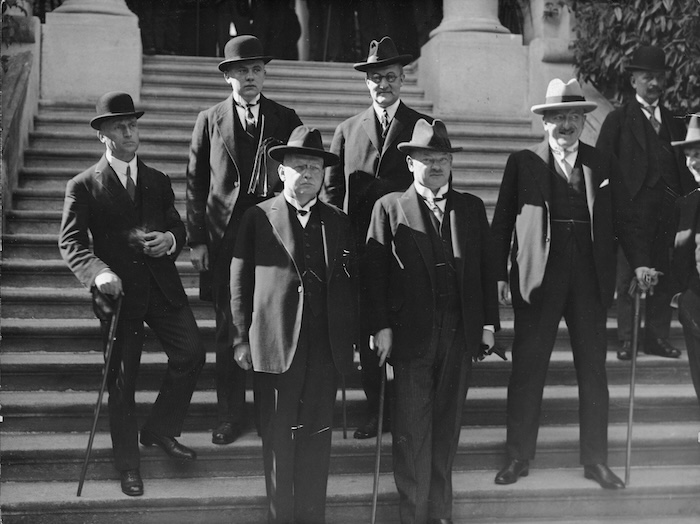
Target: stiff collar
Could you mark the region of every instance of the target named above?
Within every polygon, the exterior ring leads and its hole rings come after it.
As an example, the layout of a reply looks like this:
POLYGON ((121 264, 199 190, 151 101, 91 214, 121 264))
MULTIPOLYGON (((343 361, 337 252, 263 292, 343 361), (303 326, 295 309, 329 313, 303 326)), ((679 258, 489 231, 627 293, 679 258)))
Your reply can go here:
POLYGON ((126 177, 127 167, 130 168, 130 172, 132 179, 136 182, 138 173, 137 166, 137 155, 135 154, 131 161, 125 162, 113 156, 112 151, 107 150, 105 155, 109 164, 119 177, 126 177))
POLYGON ((416 191, 423 199, 427 201, 444 200, 445 196, 449 189, 449 183, 439 188, 438 192, 435 195, 432 190, 422 185, 416 181, 414 181, 414 186, 416 191))
POLYGON ((373 106, 376 116, 381 123, 382 116, 384 111, 386 110, 388 115, 389 123, 393 120, 398 109, 400 103, 400 99, 399 99, 390 106, 386 108, 381 107, 375 102, 373 102, 373 106))

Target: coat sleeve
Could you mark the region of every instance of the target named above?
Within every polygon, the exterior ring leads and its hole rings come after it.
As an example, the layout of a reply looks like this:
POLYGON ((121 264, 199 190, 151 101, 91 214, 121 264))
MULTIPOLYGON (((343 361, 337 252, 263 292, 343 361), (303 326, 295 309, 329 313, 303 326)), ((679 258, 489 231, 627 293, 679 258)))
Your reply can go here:
POLYGON ((344 202, 347 189, 344 169, 345 161, 345 138, 342 126, 336 128, 329 151, 339 156, 340 160, 336 165, 327 168, 324 182, 321 194, 321 200, 342 209, 344 202))
POLYGON ((90 243, 88 233, 88 222, 90 213, 89 204, 89 193, 84 182, 79 182, 74 179, 68 182, 66 189, 63 212, 58 241, 60 253, 70 269, 85 287, 91 288, 97 275, 104 270, 109 269, 108 265, 95 255, 90 248, 90 243))
POLYGON ((205 220, 210 181, 210 139, 207 113, 203 111, 199 113, 193 130, 189 154, 189 159, 186 171, 186 203, 187 241, 190 246, 207 243, 207 234, 205 220))
POLYGON ((230 267, 230 288, 232 320, 232 327, 229 342, 231 346, 249 342, 249 331, 252 319, 253 303, 253 295, 255 287, 255 263, 256 215, 260 208, 254 207, 244 213, 238 232, 233 256, 230 267))
POLYGON ((389 275, 391 263, 393 236, 389 216, 383 199, 381 199, 375 203, 367 236, 366 251, 362 261, 360 274, 365 282, 362 287, 367 290, 368 298, 368 325, 371 335, 384 328, 390 327, 388 298, 389 292, 389 275))
POLYGON ((185 244, 186 240, 186 229, 183 223, 180 215, 175 206, 175 198, 170 179, 166 174, 160 174, 163 178, 163 214, 166 224, 166 230, 172 233, 176 242, 176 250, 168 256, 173 260, 177 259, 185 244))
POLYGON ((493 253, 494 259, 490 264, 495 266, 494 271, 497 281, 503 281, 508 282, 508 259, 511 248, 513 231, 518 211, 518 163, 515 155, 511 155, 508 159, 502 180, 491 226, 493 253))
POLYGON ((497 288, 497 266, 494 262, 494 246, 493 237, 489 227, 488 221, 485 208, 483 201, 478 200, 478 218, 481 235, 481 240, 482 244, 480 265, 482 273, 482 279, 481 279, 485 325, 493 325, 497 332, 500 328, 500 323, 499 306, 497 288))

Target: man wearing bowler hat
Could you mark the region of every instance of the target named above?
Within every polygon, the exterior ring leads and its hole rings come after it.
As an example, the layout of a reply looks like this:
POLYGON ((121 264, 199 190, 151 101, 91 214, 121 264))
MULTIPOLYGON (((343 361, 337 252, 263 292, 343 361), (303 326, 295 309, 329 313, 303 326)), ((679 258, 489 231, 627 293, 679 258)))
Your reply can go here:
MULTIPOLYGON (((344 121, 336 129, 331 146, 331 151, 341 157, 339 163, 327 170, 322 199, 346 211, 354 226, 361 258, 373 205, 379 197, 394 191, 405 191, 412 183, 413 177, 405 161, 405 154, 396 149, 399 143, 409 141, 416 122, 421 118, 431 122, 431 117, 419 113, 405 105, 400 98, 404 77, 403 67, 412 60, 411 55, 399 54, 391 38, 386 37, 370 43, 368 57, 365 62, 355 64, 353 68, 366 74, 365 82, 372 99, 372 107, 344 121)), ((380 372, 376 355, 370 351, 368 346, 369 334, 363 321, 364 331, 360 347, 360 356, 362 367, 362 382, 367 398, 367 420, 354 432, 354 437, 360 439, 372 438, 377 435, 380 385, 380 372)), ((366 289, 362 294, 363 304, 367 299, 366 289)), ((384 430, 389 431, 389 424, 384 424, 384 430)), ((391 401, 387 394, 387 405, 391 401)))
POLYGON ((200 274, 200 293, 203 298, 213 301, 216 318, 215 346, 216 352, 217 425, 212 434, 213 444, 227 444, 233 442, 244 430, 247 424, 245 409, 245 374, 234 362, 230 349, 229 268, 238 227, 244 212, 274 193, 274 184, 267 186, 264 149, 270 140, 287 141, 291 131, 302 123, 294 111, 261 95, 266 72, 265 65, 272 57, 264 55, 260 41, 255 36, 241 35, 231 39, 225 46, 225 59, 217 66, 232 89, 232 96, 199 114, 193 131, 187 173, 187 231, 192 264, 200 274))
MULTIPOLYGON (((671 141, 682 140, 685 134, 684 120, 677 118, 660 102, 666 83, 668 69, 663 50, 655 46, 641 46, 635 52, 626 68, 630 73, 630 83, 636 94, 626 104, 610 113, 603 122, 597 143, 598 148, 617 157, 620 165, 620 172, 642 221, 644 230, 651 238, 650 253, 652 266, 663 274, 653 292, 646 300, 646 328, 643 343, 645 353, 670 358, 679 358, 680 350, 672 346, 668 340, 671 318, 669 275, 669 255, 673 240, 672 218, 675 201, 695 188, 695 183, 680 156, 673 151, 671 141)), ((617 304, 618 336, 621 346, 618 352, 618 359, 627 360, 631 358, 632 303, 628 290, 634 275, 630 268, 630 261, 620 252, 618 256, 617 285, 617 304)))
MULTIPOLYGON (((146 446, 157 445, 173 458, 181 460, 195 460, 195 452, 177 442, 197 379, 205 360, 196 324, 175 265, 175 260, 185 244, 185 228, 174 205, 174 196, 169 178, 165 174, 147 166, 135 155, 139 145, 138 119, 144 112, 135 110, 131 96, 121 92, 109 92, 97 101, 97 116, 90 122, 107 151, 97 163, 68 182, 59 237, 59 246, 62 256, 81 283, 91 290, 100 303, 112 303, 123 294, 122 305, 107 377, 109 416, 115 466, 120 471, 122 492, 135 497, 144 493, 139 468, 138 428, 135 410, 135 388, 144 338, 144 321, 154 331, 168 357, 167 369, 159 394, 141 431, 140 442, 146 446)), ((102 333, 106 340, 109 329, 110 318, 102 314, 102 333)))
POLYGON ((339 209, 316 200, 323 181, 323 168, 338 162, 337 156, 324 150, 319 130, 301 126, 293 131, 287 144, 270 148, 269 155, 280 163, 279 176, 284 184, 283 194, 248 209, 241 222, 231 265, 231 308, 233 320, 233 356, 241 369, 254 370, 260 411, 269 523, 325 523, 325 504, 330 455, 332 420, 339 373, 350 373, 358 334, 358 308, 355 263, 355 243, 349 219, 339 209))
MULTIPOLYGON (((672 274, 678 295, 674 299, 673 304, 678 307, 678 313, 683 329, 692 381, 699 401, 700 401, 700 225, 699 221, 700 217, 700 189, 696 189, 678 200, 675 215, 675 240, 672 261, 672 274)), ((685 162, 697 185, 700 186, 700 114, 692 115, 685 139, 680 141, 673 141, 672 145, 685 156, 685 162)))
POLYGON ((411 139, 398 145, 413 176, 413 184, 404 192, 394 192, 379 198, 374 207, 368 232, 364 272, 369 291, 368 322, 380 366, 389 358, 394 371, 394 391, 392 417, 392 446, 394 477, 399 494, 400 521, 404 524, 450 523, 452 515, 452 466, 460 434, 462 411, 467 392, 472 359, 481 358, 494 347, 494 332, 499 326, 497 291, 490 232, 483 202, 473 195, 458 193, 451 188, 452 154, 460 149, 451 146, 444 123, 438 119, 431 123, 421 118, 415 125, 411 139))
POLYGON ((529 474, 529 461, 534 459, 547 369, 562 316, 567 322, 579 388, 580 457, 586 477, 609 489, 624 488, 624 484, 607 466, 607 440, 609 395, 606 374, 606 310, 613 298, 617 239, 621 243, 643 287, 656 275, 648 266, 648 248, 614 158, 580 141, 588 113, 596 108, 596 104, 585 100, 578 81, 554 79, 548 85, 545 103, 532 106, 532 112, 542 116, 546 140, 533 148, 513 153, 507 161, 492 223, 500 302, 504 305, 512 303, 515 315, 511 373, 508 389, 507 412, 507 462, 494 479, 497 484, 510 484, 529 474))

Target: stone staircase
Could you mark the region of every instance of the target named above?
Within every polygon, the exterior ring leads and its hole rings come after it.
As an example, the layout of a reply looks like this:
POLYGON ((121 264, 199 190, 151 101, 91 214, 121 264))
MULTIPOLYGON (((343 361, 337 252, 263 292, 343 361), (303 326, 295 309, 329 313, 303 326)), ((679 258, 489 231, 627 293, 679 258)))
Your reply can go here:
MULTIPOLYGON (((112 462, 105 403, 82 497, 75 496, 102 367, 98 325, 91 312, 89 296, 62 262, 56 244, 66 180, 97 160, 103 151, 88 123, 94 112, 93 103, 60 104, 43 100, 14 198, 14 209, 6 212, 2 256, 2 347, 0 352, 2 413, 0 497, 3 523, 260 523, 266 521, 260 440, 252 431, 230 446, 211 445, 210 430, 215 423, 214 358, 210 350, 180 441, 198 451, 198 460, 189 464, 175 463, 157 449, 141 449, 146 495, 136 499, 122 495, 112 462)), ((538 451, 529 477, 512 486, 495 486, 493 479, 504 458, 506 387, 511 364, 493 357, 476 365, 463 417, 463 431, 454 470, 454 522, 487 523, 697 522, 700 515, 700 447, 696 441, 700 418, 685 356, 679 361, 643 356, 639 359, 632 476, 627 490, 608 493, 584 478, 578 460, 577 389, 564 325, 550 364, 538 451)), ((184 212, 184 174, 191 131, 197 112, 228 96, 229 89, 216 69, 216 59, 177 57, 144 57, 140 157, 170 174, 180 211, 184 212)), ((336 124, 370 105, 362 75, 348 65, 274 61, 269 65, 265 94, 296 109, 303 122, 319 128, 328 146, 336 124)), ((536 142, 527 119, 478 121, 443 115, 454 144, 464 147, 465 153, 456 155, 455 182, 458 189, 479 194, 492 212, 507 154, 536 142)), ((347 378, 348 439, 343 438, 340 402, 337 408, 327 512, 329 524, 350 524, 370 521, 374 441, 353 441, 351 431, 365 415, 358 372, 347 378)), ((611 348, 608 365, 611 396, 610 465, 622 476, 624 471, 629 365, 614 359, 615 319, 611 312, 608 325, 611 348)), ((165 359, 156 342, 148 337, 142 361, 137 400, 142 415, 155 397, 165 359)), ((206 345, 212 347, 214 321, 210 305, 197 300, 197 278, 185 251, 177 262, 206 345)), ((398 522, 397 496, 391 472, 390 435, 383 440, 378 523, 398 522)), ((409 69, 402 99, 422 112, 432 113, 432 106, 417 86, 415 72, 409 69)), ((503 308, 500 342, 508 347, 512 337, 512 311, 503 308)), ((673 324, 674 342, 683 348, 680 326, 673 324)))

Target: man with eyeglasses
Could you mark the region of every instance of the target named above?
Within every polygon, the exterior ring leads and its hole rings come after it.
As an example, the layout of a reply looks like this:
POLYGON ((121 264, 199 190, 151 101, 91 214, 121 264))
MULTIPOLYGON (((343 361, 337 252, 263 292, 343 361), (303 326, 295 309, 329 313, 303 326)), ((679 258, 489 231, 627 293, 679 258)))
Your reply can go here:
POLYGON ((510 154, 504 173, 492 224, 500 303, 513 305, 514 313, 514 336, 507 404, 507 462, 494 479, 496 484, 511 484, 528 475, 529 461, 534 458, 546 375, 561 319, 567 322, 579 390, 580 462, 584 467, 584 476, 597 482, 605 489, 624 489, 624 483, 607 467, 607 440, 609 395, 606 374, 606 311, 613 299, 617 239, 636 268, 635 273, 644 289, 657 276, 648 266, 648 253, 642 232, 614 158, 580 141, 587 113, 596 109, 596 103, 586 101, 578 81, 554 79, 548 85, 545 103, 533 106, 530 111, 543 117, 545 140, 536 147, 510 154))
MULTIPOLYGON (((663 274, 653 292, 646 300, 646 325, 643 347, 644 353, 669 358, 679 358, 681 351, 668 342, 672 312, 670 305, 671 293, 668 276, 670 270, 669 255, 673 242, 673 211, 676 199, 695 189, 695 184, 682 159, 672 150, 671 141, 682 140, 685 134, 684 120, 676 117, 660 102, 666 85, 667 68, 663 49, 653 46, 641 46, 634 53, 626 69, 631 73, 630 82, 636 94, 626 104, 610 113, 602 125, 597 143, 598 148, 617 157, 619 161, 621 174, 643 223, 644 230, 651 237, 650 252, 652 265, 663 274)), ((617 306, 618 338, 621 346, 617 353, 619 360, 631 359, 632 303, 628 291, 633 275, 627 258, 620 252, 618 256, 617 285, 617 306)))
POLYGON ((374 207, 368 232, 364 272, 369 291, 368 322, 380 364, 390 359, 394 374, 394 392, 392 420, 392 448, 394 477, 399 494, 400 523, 405 524, 452 523, 452 465, 458 445, 462 415, 473 359, 482 359, 494 347, 494 332, 499 326, 497 290, 490 232, 483 202, 475 196, 454 191, 451 186, 452 154, 462 149, 452 147, 443 121, 418 120, 410 141, 398 145, 414 178, 413 184, 404 192, 394 192, 379 199, 374 207))
MULTIPOLYGON (((410 140, 416 122, 421 118, 431 122, 431 117, 421 114, 405 105, 400 98, 404 77, 403 67, 412 60, 411 55, 399 53, 390 37, 385 37, 378 41, 374 40, 370 43, 367 61, 353 65, 355 69, 366 74, 365 81, 373 102, 367 110, 344 121, 336 128, 330 151, 340 156, 340 162, 327 170, 321 199, 342 209, 349 215, 355 229, 360 258, 364 250, 364 244, 374 203, 382 196, 393 191, 404 191, 412 184, 413 177, 406 164, 405 155, 397 149, 397 144, 410 140)), ((368 346, 369 333, 364 329, 360 349, 363 388, 367 397, 367 420, 353 433, 356 440, 376 437, 378 428, 379 396, 381 377, 378 359, 368 346)), ((361 292, 363 303, 362 311, 366 311, 366 291, 361 292)), ((389 406, 391 394, 388 388, 385 406, 389 406)), ((389 421, 385 415, 384 431, 389 431, 389 421)), ((389 408, 383 411, 388 416, 389 408)))
POLYGON ((191 261, 195 269, 200 272, 200 298, 213 301, 216 320, 215 342, 216 356, 217 423, 212 435, 212 443, 221 445, 233 442, 246 429, 248 422, 245 410, 245 373, 235 364, 230 348, 229 269, 238 227, 245 211, 273 194, 275 189, 272 185, 268 188, 262 180, 268 180, 261 162, 264 158, 264 145, 270 139, 286 141, 294 128, 302 124, 295 111, 270 100, 261 94, 266 74, 265 66, 273 57, 263 55, 263 46, 255 36, 241 35, 231 39, 225 46, 225 59, 217 66, 232 89, 232 96, 199 114, 193 130, 186 176, 187 180, 186 206, 187 214, 187 230, 191 261), (259 166, 254 176, 256 161, 259 166))
POLYGON ((358 330, 358 304, 356 274, 355 242, 351 225, 346 215, 336 208, 318 201, 317 196, 323 181, 323 168, 338 162, 337 155, 324 151, 320 131, 301 125, 293 131, 287 144, 271 148, 268 155, 280 162, 279 175, 284 184, 283 193, 248 210, 242 219, 231 265, 232 355, 242 369, 253 369, 257 388, 256 401, 260 407, 264 465, 268 503, 268 523, 325 523, 325 505, 334 407, 339 373, 351 372, 358 330))

